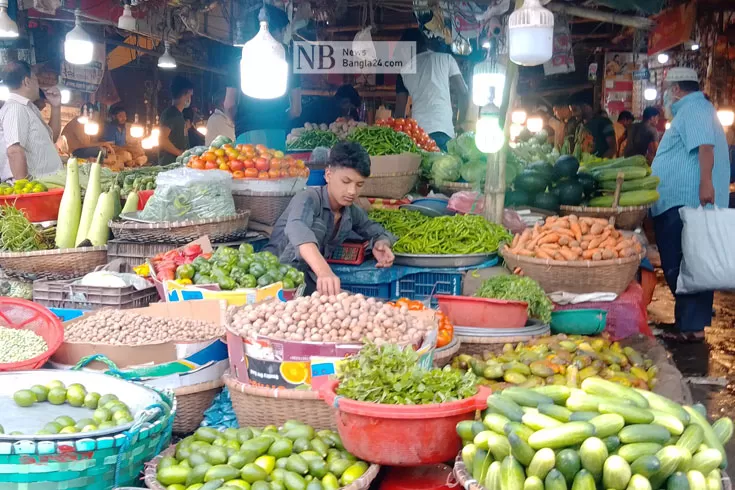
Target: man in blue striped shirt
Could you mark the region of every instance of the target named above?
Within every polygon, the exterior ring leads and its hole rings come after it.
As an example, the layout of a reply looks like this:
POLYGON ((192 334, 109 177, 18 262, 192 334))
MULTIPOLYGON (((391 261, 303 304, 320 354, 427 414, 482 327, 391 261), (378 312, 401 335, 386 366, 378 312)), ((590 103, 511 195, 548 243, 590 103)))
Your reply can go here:
POLYGON ((668 113, 673 116, 670 129, 665 132, 652 164, 653 174, 661 178, 659 188, 660 198, 652 208, 657 243, 666 280, 676 299, 675 311, 676 333, 668 335, 669 339, 686 342, 703 341, 703 329, 711 323, 713 299, 713 291, 690 294, 675 294, 682 255, 681 239, 683 226, 679 213, 681 207, 695 207, 713 204, 722 208, 728 208, 730 171, 725 133, 717 117, 716 110, 700 90, 697 72, 690 68, 676 67, 669 70, 665 79, 664 105, 668 113))

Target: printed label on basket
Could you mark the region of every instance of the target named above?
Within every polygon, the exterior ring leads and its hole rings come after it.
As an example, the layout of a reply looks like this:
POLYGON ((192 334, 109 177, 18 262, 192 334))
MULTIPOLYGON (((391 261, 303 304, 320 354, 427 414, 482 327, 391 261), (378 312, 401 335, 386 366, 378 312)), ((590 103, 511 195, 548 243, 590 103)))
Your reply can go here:
POLYGON ((171 302, 188 301, 208 299, 226 300, 229 306, 240 306, 273 299, 286 300, 283 294, 282 283, 279 282, 262 288, 252 289, 240 289, 232 291, 223 291, 216 288, 211 289, 204 287, 182 285, 174 281, 165 281, 163 285, 166 301, 171 302))

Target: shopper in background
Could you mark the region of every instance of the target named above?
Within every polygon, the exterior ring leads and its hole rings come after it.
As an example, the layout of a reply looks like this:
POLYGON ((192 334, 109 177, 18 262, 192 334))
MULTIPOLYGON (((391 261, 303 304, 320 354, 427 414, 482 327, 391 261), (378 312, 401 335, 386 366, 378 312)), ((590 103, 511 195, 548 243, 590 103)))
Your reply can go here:
POLYGON ((180 155, 190 147, 186 127, 186 123, 182 111, 190 106, 193 95, 193 84, 185 78, 177 76, 173 80, 171 85, 172 99, 172 105, 164 110, 160 118, 159 157, 159 165, 166 165, 175 161, 176 157, 180 155))
POLYGON ((120 147, 125 147, 127 144, 127 113, 125 108, 121 105, 112 106, 109 112, 111 119, 105 126, 102 137, 103 141, 109 142, 120 147))
POLYGON ((0 110, 0 138, 4 143, 2 151, 6 153, 8 171, 4 177, 11 177, 16 180, 23 179, 30 179, 52 173, 62 168, 62 163, 54 143, 60 134, 60 117, 61 95, 56 87, 49 88, 46 92, 46 97, 51 106, 51 117, 48 125, 43 121, 41 113, 35 102, 40 98, 40 90, 37 77, 32 71, 30 65, 22 61, 12 61, 4 67, 4 81, 10 92, 6 102, 0 110))
POLYGON ((617 153, 617 143, 614 126, 610 119, 594 111, 590 101, 586 98, 580 98, 578 105, 583 123, 577 129, 575 139, 575 149, 578 144, 582 144, 582 151, 604 158, 614 158, 617 153))
POLYGON ((421 128, 446 152, 446 143, 455 136, 451 92, 457 97, 458 121, 464 124, 466 115, 468 90, 456 61, 450 54, 435 52, 429 49, 427 39, 419 30, 414 28, 404 32, 401 41, 415 43, 416 48, 415 63, 416 73, 402 73, 398 76, 396 84, 396 103, 394 118, 402 118, 406 116, 408 96, 412 99, 411 114, 421 128))
MULTIPOLYGON (((7 153, 4 151, 0 151, 0 182, 11 180, 13 177, 8 164, 7 153)), ((39 90, 39 98, 34 101, 33 103, 38 109, 40 113, 46 108, 47 104, 46 96, 41 88, 39 90)), ((5 148, 4 141, 0 135, 0 149, 5 148)), ((0 108, 2 108, 1 104, 0 108)))
POLYGON ((650 165, 653 160, 658 146, 659 136, 658 130, 656 129, 659 122, 660 112, 656 107, 647 107, 643 112, 642 120, 633 124, 628 130, 627 144, 625 145, 623 156, 628 157, 638 155, 645 155, 650 165))
POLYGON ((224 89, 215 93, 214 100, 215 110, 208 119, 206 127, 207 129, 204 141, 204 145, 209 145, 213 140, 219 136, 226 136, 235 142, 235 128, 232 119, 228 116, 224 110, 224 104, 226 93, 224 89))
POLYGON ((615 135, 617 143, 617 156, 623 155, 624 147, 627 141, 629 129, 634 122, 635 118, 631 111, 624 110, 619 114, 618 119, 614 124, 615 135))
POLYGON ((683 225, 679 212, 680 207, 696 208, 700 206, 713 205, 723 209, 728 207, 730 171, 727 144, 724 131, 719 121, 714 107, 701 92, 696 71, 689 68, 675 67, 668 70, 664 83, 664 103, 667 114, 673 116, 670 127, 664 134, 652 165, 654 175, 661 179, 659 186, 660 199, 651 208, 662 267, 667 282, 676 299, 674 332, 665 332, 665 338, 681 342, 700 342, 704 340, 704 328, 711 324, 714 292, 710 291, 688 294, 676 294, 677 283, 682 257, 682 235, 683 225))
POLYGON ((556 117, 564 122, 563 139, 561 143, 563 146, 566 141, 569 141, 569 149, 570 153, 574 151, 577 131, 581 121, 581 112, 578 105, 573 106, 568 103, 554 108, 556 117))
POLYGON ((185 122, 185 128, 189 143, 188 147, 201 146, 205 144, 205 136, 196 129, 196 125, 197 121, 194 110, 190 108, 185 108, 182 112, 185 122))

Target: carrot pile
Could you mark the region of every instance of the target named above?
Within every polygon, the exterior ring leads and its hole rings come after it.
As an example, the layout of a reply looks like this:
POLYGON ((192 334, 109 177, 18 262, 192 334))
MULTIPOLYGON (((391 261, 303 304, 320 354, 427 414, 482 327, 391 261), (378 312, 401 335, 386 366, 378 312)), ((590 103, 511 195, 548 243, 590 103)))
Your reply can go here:
POLYGON ((512 254, 537 258, 564 261, 574 261, 589 260, 596 261, 635 256, 642 252, 642 246, 634 236, 624 235, 603 219, 571 215, 563 217, 552 216, 546 219, 543 225, 537 224, 532 228, 526 229, 523 233, 515 235, 509 250, 512 254))

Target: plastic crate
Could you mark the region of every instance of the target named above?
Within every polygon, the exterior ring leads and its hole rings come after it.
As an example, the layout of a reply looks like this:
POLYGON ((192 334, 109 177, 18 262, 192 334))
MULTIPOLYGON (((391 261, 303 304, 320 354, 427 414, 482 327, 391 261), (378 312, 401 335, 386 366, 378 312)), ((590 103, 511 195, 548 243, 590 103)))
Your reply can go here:
POLYGON ((33 287, 33 302, 48 307, 87 310, 93 310, 108 307, 119 309, 125 309, 145 307, 158 300, 158 293, 154 285, 142 290, 137 290, 132 286, 120 288, 111 287, 107 288, 100 287, 72 285, 75 280, 47 281, 35 281, 33 287))
POLYGON ((403 297, 415 300, 425 300, 431 296, 431 306, 435 308, 438 304, 435 295, 461 295, 462 291, 462 281, 464 273, 460 272, 452 273, 424 272, 408 275, 393 283, 392 298, 399 298, 403 297))
POLYGON ((388 300, 392 299, 391 293, 393 288, 391 283, 377 284, 346 284, 342 283, 340 287, 344 290, 356 294, 362 294, 367 297, 371 297, 382 300, 388 300))
POLYGON ((74 309, 64 308, 53 308, 47 308, 53 313, 63 322, 67 322, 79 317, 83 316, 87 310, 74 309))

